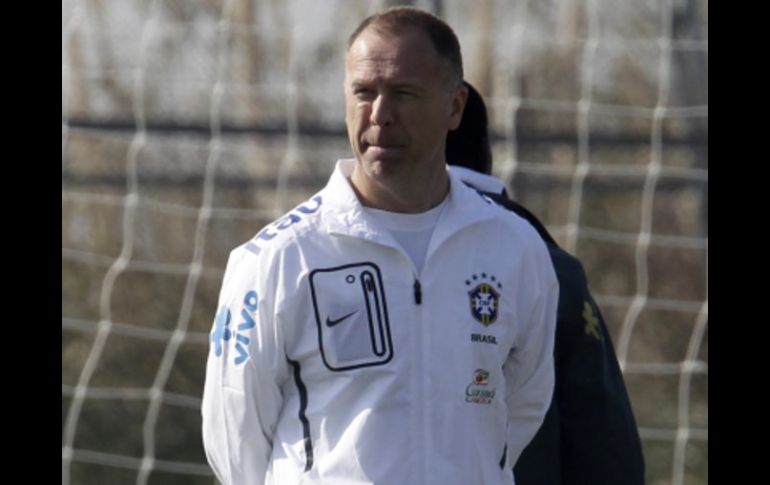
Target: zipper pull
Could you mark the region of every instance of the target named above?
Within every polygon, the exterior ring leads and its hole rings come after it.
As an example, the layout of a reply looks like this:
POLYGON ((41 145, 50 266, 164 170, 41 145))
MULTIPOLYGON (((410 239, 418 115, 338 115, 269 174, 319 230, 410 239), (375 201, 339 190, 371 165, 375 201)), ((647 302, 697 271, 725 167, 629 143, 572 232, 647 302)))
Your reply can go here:
POLYGON ((422 296, 421 285, 419 281, 420 280, 415 279, 414 286, 414 292, 415 304, 420 305, 422 301, 422 296))

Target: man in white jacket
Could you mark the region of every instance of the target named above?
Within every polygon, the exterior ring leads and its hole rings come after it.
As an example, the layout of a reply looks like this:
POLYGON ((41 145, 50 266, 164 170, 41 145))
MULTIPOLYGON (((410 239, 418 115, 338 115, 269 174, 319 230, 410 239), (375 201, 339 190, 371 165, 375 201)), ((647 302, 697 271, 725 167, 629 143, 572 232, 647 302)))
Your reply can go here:
POLYGON ((204 449, 217 478, 226 485, 266 484, 491 485, 513 484, 511 467, 541 424, 553 391, 553 347, 558 287, 546 247, 528 223, 479 195, 447 170, 444 160, 445 135, 459 124, 466 97, 459 44, 450 27, 432 15, 413 8, 396 8, 366 19, 350 37, 345 62, 346 124, 355 159, 340 160, 326 187, 230 254, 211 338, 202 409, 204 449))

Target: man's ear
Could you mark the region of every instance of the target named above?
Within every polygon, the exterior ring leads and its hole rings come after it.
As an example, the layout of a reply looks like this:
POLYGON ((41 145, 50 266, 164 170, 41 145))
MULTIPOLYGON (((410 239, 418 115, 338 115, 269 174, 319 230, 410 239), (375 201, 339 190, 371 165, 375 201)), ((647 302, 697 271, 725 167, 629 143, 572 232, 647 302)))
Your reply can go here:
POLYGON ((468 88, 463 84, 454 89, 451 100, 451 109, 448 129, 453 130, 458 128, 462 119, 463 112, 468 98, 468 88))

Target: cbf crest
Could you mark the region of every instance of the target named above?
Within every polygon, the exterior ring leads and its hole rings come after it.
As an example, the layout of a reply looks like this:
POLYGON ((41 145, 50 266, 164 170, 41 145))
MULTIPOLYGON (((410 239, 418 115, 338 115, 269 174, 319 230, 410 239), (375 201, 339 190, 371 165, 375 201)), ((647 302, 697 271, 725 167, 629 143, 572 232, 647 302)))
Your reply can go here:
POLYGON ((475 274, 469 279, 465 281, 466 286, 472 288, 468 293, 471 313, 476 320, 486 327, 494 323, 498 317, 501 298, 500 292, 502 285, 495 276, 484 273, 479 274, 475 274))

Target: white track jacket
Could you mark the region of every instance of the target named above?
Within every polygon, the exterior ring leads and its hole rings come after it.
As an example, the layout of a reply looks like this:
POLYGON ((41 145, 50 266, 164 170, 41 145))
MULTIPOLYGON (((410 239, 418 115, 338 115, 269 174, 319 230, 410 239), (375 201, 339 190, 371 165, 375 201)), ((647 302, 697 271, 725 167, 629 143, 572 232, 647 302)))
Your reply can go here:
POLYGON ((421 274, 387 231, 366 216, 347 179, 356 161, 341 159, 325 188, 230 254, 211 337, 202 407, 204 451, 217 477, 225 485, 363 485, 511 485, 512 466, 541 423, 550 402, 554 382, 552 358, 558 294, 557 282, 547 249, 533 228, 523 219, 483 198, 450 172, 450 198, 435 228, 421 274))

